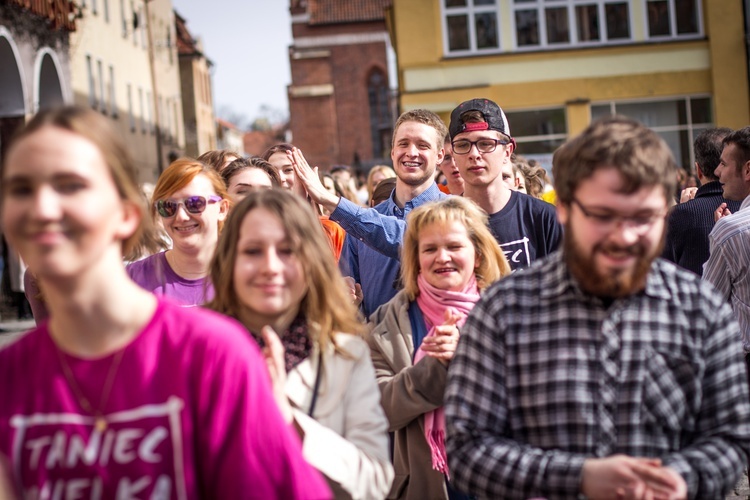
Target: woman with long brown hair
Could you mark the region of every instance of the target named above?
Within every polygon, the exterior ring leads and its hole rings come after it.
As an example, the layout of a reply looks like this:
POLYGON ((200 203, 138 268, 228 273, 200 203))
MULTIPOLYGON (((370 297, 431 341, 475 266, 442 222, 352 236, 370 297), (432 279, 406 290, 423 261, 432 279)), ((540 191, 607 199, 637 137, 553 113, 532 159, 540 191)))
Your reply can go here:
POLYGON ((215 297, 208 307, 238 319, 264 347, 281 414, 299 431, 305 458, 327 477, 337 498, 384 498, 390 486, 393 472, 388 457, 387 423, 383 412, 367 345, 357 334, 362 328, 322 231, 311 208, 300 198, 285 190, 262 190, 251 193, 232 210, 221 237, 211 269, 211 278, 215 285, 215 297))

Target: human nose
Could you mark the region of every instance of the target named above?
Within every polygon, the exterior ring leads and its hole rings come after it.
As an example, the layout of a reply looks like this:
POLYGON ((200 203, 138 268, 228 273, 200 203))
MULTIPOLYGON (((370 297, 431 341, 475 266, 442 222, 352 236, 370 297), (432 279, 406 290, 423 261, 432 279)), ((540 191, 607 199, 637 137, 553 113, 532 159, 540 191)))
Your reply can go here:
POLYGON ((615 220, 610 232, 610 236, 620 244, 626 246, 634 243, 648 230, 648 226, 644 226, 633 220, 626 217, 621 217, 615 220))
POLYGON ((445 248, 438 248, 436 256, 436 260, 439 262, 448 262, 450 259, 450 255, 449 251, 445 248))
POLYGON ((59 197, 51 187, 41 186, 33 193, 33 200, 31 210, 32 217, 38 220, 52 220, 60 217, 61 211, 60 201, 59 197))
POLYGON ((185 207, 184 203, 180 202, 177 207, 177 209, 175 213, 175 218, 179 220, 185 221, 190 219, 190 216, 185 207))
POLYGON ((282 267, 282 261, 278 253, 275 249, 271 248, 266 251, 263 259, 264 269, 266 273, 274 274, 280 271, 282 267))

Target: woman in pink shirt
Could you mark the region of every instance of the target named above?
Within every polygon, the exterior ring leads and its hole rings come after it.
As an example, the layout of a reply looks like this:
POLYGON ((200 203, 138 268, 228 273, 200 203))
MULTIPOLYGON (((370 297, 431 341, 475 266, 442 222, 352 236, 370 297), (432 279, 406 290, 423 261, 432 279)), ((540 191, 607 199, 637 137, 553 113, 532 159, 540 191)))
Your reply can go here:
POLYGON ((262 358, 238 324, 208 311, 181 308, 140 288, 126 273, 121 259, 136 241, 148 218, 127 150, 107 120, 94 111, 81 108, 64 108, 40 113, 17 136, 7 151, 2 168, 2 224, 7 236, 34 273, 44 293, 51 319, 0 351, 0 454, 7 456, 16 493, 21 497, 82 498, 230 498, 239 495, 261 498, 327 498, 330 494, 320 476, 302 460, 299 442, 276 409, 262 358))

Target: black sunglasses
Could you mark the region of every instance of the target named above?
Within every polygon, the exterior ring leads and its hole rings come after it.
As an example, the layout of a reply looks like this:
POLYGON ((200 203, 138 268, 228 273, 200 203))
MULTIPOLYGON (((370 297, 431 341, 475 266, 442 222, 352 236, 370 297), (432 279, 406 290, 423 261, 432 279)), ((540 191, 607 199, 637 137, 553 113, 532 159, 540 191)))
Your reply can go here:
POLYGON ((159 215, 164 218, 172 218, 177 212, 181 204, 185 209, 188 213, 195 214, 199 214, 204 211, 208 203, 214 203, 222 200, 221 196, 213 195, 207 199, 202 196, 191 196, 181 200, 166 199, 157 201, 155 204, 156 209, 159 215))

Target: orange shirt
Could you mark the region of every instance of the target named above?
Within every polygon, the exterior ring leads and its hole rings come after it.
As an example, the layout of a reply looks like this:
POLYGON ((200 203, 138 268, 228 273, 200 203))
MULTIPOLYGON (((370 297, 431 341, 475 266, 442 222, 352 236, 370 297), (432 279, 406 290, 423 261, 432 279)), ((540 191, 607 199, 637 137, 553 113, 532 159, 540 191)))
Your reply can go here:
POLYGON ((346 234, 345 230, 340 225, 334 221, 331 221, 328 216, 319 216, 320 223, 323 227, 337 263, 338 262, 341 254, 346 234))

